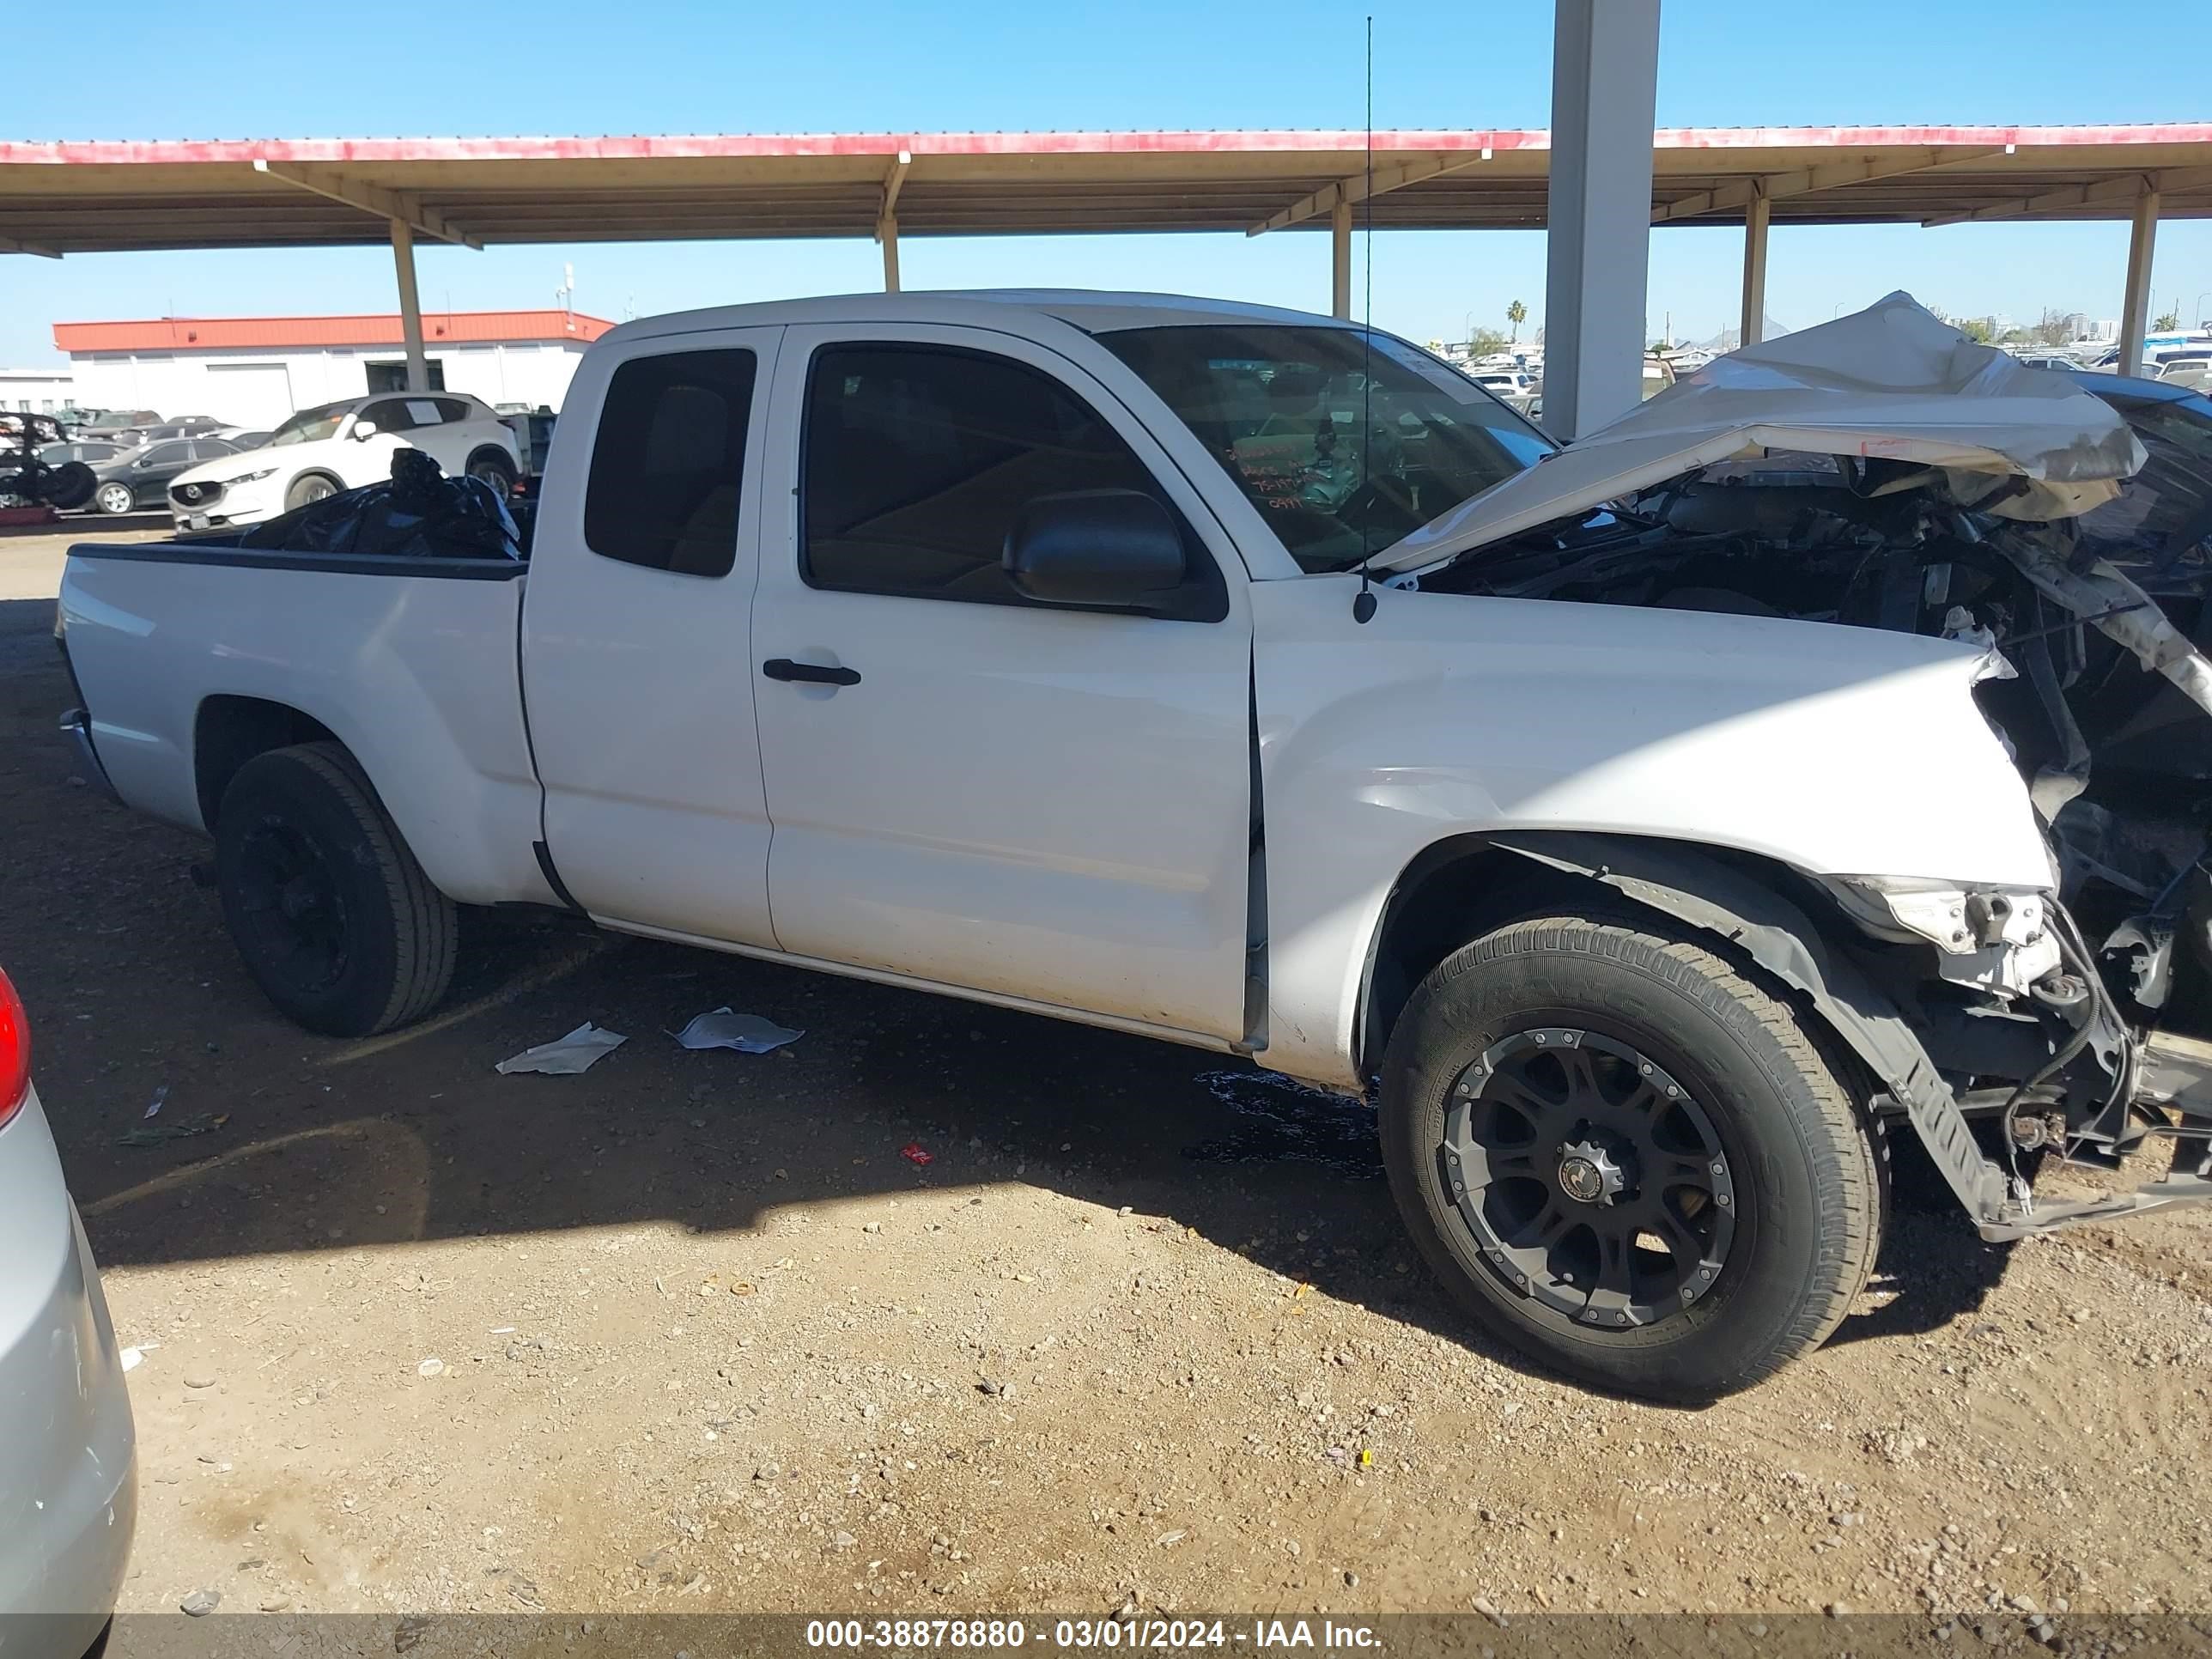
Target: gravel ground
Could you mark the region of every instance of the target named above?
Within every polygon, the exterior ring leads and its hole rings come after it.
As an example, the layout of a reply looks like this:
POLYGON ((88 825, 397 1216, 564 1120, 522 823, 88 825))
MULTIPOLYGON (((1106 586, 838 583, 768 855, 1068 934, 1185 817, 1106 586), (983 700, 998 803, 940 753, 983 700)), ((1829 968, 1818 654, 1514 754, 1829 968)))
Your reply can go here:
POLYGON ((143 1458, 142 1517, 125 1611, 167 1610, 204 1591, 230 1611, 1105 1611, 1836 1610, 2055 1616, 2211 1607, 2203 1483, 2212 1345, 2207 1218, 2186 1212, 1998 1251, 1940 1210, 1899 1216, 1875 1287, 1826 1350, 1755 1393, 1698 1413, 1613 1401, 1534 1375, 1461 1323, 1402 1248, 1362 1115, 1177 1048, 514 916, 478 918, 450 1012, 419 1030, 354 1045, 308 1037, 276 1018, 242 976, 194 870, 201 844, 109 805, 80 783, 52 724, 66 693, 46 635, 50 603, 0 602, 0 830, 10 852, 0 953, 30 1006, 45 1097, 127 1344, 143 1458), (725 1002, 806 1031, 773 1055, 684 1052, 663 1033, 725 1002), (592 1018, 630 1040, 583 1078, 497 1077, 493 1062, 592 1018))

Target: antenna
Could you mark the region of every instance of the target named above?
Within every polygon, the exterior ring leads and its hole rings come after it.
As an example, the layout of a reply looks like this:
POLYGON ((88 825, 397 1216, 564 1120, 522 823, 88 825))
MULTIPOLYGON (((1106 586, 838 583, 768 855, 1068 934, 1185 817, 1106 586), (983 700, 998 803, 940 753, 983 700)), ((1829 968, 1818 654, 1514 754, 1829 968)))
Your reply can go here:
MULTIPOLYGON (((1373 135, 1373 18, 1371 13, 1365 18, 1365 84, 1364 176, 1362 204, 1363 303, 1362 334, 1363 396, 1359 447, 1360 466, 1359 490, 1364 495, 1367 484, 1373 434, 1371 414, 1372 385, 1372 267, 1373 135)), ((1361 535, 1360 588, 1352 610, 1355 623, 1364 625, 1374 616, 1377 603, 1370 586, 1369 566, 1372 555, 1367 521, 1363 518, 1361 535)))

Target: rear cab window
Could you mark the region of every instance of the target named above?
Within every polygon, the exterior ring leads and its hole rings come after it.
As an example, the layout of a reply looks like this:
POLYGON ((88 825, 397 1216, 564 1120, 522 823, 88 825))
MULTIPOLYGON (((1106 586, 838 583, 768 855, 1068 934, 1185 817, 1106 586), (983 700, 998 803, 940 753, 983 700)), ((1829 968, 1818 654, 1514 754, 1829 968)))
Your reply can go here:
POLYGON ((726 576, 733 568, 746 444, 757 372, 757 356, 750 349, 732 348, 674 352, 632 359, 615 369, 599 416, 586 490, 583 539, 593 554, 619 562, 693 577, 726 576))

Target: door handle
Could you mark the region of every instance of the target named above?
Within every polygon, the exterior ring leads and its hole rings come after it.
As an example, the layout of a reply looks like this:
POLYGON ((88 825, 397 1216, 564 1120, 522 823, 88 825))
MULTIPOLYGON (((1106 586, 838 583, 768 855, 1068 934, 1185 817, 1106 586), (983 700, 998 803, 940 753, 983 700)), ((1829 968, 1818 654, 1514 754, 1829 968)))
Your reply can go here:
POLYGON ((762 672, 767 678, 779 681, 847 686, 859 684, 861 678, 859 672, 850 668, 799 663, 788 659, 780 658, 768 660, 762 665, 762 672))

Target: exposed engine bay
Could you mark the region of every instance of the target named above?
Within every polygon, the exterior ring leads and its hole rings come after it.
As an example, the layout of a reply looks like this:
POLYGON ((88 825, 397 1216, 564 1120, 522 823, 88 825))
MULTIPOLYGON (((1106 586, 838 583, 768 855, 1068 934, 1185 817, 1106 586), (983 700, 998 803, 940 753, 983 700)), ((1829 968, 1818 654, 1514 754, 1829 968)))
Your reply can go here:
POLYGON ((1831 891, 1863 933, 1911 955, 1884 964, 1885 946, 1869 946, 1867 966, 1908 1010, 1965 1112, 1984 1117, 2017 1179, 2023 1155, 2050 1148, 2104 1163, 2172 1126, 2140 1103, 2138 1036, 2152 1028, 2212 1037, 2212 664, 2202 647, 2212 635, 2212 422, 2203 422, 2194 449, 2138 427, 2152 460, 2136 478, 2071 489, 1890 460, 1791 451, 1715 464, 1636 492, 1596 512, 1500 539, 1414 579, 1424 590, 1780 617, 1948 637, 1989 653, 1977 700, 2021 769, 2052 850, 2058 905, 2026 896, 1940 890, 1831 891), (1937 982, 1923 967, 1927 945, 1936 946, 1937 982))

